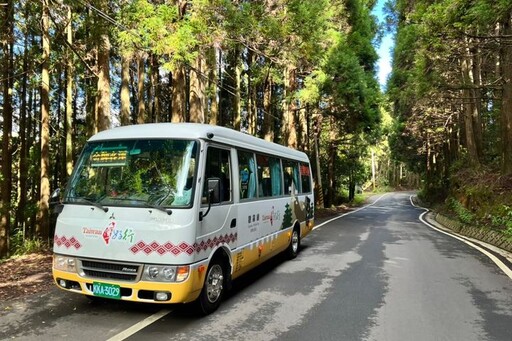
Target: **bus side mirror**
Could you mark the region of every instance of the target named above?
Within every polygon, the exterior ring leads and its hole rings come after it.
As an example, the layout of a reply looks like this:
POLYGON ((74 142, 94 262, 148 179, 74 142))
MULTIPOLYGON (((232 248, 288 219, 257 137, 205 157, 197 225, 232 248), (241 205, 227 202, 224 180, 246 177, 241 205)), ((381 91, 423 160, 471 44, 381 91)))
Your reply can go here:
POLYGON ((61 192, 60 188, 56 188, 52 193, 49 200, 50 200, 50 203, 59 203, 60 201, 60 192, 61 192))
POLYGON ((50 211, 54 213, 55 214, 60 214, 62 211, 64 206, 62 205, 61 200, 61 192, 60 188, 57 188, 51 195, 49 201, 49 203, 50 211))
POLYGON ((220 179, 218 178, 209 178, 207 179, 208 191, 208 198, 207 196, 208 203, 208 207, 206 211, 207 212, 200 211, 199 216, 199 221, 202 221, 204 217, 208 214, 211 208, 211 204, 214 203, 220 203, 220 179))
POLYGON ((208 183, 209 203, 214 204, 220 203, 220 179, 218 178, 208 178, 207 183, 208 183))

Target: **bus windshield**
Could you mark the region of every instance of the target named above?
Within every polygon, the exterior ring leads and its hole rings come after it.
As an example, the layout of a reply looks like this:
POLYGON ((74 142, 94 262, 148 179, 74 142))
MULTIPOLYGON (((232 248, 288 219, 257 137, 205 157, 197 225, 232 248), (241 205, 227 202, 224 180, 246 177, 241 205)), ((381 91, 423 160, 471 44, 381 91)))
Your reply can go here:
POLYGON ((80 203, 104 206, 122 206, 168 208, 185 207, 191 207, 193 186, 196 174, 196 161, 197 141, 189 140, 155 139, 138 139, 136 140, 123 140, 92 142, 87 143, 77 165, 64 197, 64 203, 80 203))

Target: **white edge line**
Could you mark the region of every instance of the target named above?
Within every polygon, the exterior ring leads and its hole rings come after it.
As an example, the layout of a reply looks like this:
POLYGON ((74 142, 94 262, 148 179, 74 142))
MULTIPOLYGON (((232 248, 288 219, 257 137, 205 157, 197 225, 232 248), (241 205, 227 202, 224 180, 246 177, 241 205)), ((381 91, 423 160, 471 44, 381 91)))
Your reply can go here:
POLYGON ((163 309, 156 313, 135 324, 118 334, 108 339, 107 341, 119 341, 124 340, 129 337, 146 327, 160 319, 165 316, 171 312, 171 310, 163 309))
POLYGON ((474 248, 482 253, 492 260, 511 280, 512 278, 512 270, 507 267, 503 262, 494 255, 481 247, 467 240, 456 235, 442 230, 434 226, 426 221, 424 217, 429 211, 428 209, 415 205, 412 200, 412 196, 410 196, 410 199, 412 206, 425 210, 419 217, 420 221, 429 227, 439 232, 459 240, 474 248))
POLYGON ((336 220, 353 213, 357 212, 366 208, 374 205, 375 204, 385 196, 389 193, 385 193, 378 198, 372 203, 364 206, 352 211, 348 212, 326 221, 320 224, 314 226, 312 230, 316 230, 316 229, 325 225, 331 222, 336 220))

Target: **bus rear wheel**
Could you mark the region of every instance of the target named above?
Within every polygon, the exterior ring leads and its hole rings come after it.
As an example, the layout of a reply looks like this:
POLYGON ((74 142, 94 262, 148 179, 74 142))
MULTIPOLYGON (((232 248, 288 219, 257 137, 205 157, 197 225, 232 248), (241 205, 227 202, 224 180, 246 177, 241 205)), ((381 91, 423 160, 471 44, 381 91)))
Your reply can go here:
POLYGON ((217 258, 212 261, 209 266, 206 275, 204 284, 197 302, 199 307, 199 312, 205 315, 207 315, 215 311, 220 305, 225 289, 226 285, 225 267, 222 261, 217 258))

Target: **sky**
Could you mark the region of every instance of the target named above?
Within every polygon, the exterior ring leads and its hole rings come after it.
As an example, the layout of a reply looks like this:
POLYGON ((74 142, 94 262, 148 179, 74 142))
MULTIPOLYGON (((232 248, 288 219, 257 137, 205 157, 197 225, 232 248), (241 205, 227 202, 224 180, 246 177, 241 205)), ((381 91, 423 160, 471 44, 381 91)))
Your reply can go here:
MULTIPOLYGON (((377 65, 378 79, 381 89, 385 90, 386 81, 391 71, 391 49, 394 43, 392 35, 388 33, 384 36, 380 45, 377 49, 377 51, 379 58, 377 65)), ((383 7, 386 1, 387 0, 378 0, 376 5, 372 13, 377 16, 380 22, 384 21, 383 7)))

